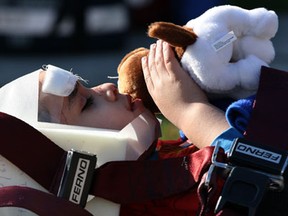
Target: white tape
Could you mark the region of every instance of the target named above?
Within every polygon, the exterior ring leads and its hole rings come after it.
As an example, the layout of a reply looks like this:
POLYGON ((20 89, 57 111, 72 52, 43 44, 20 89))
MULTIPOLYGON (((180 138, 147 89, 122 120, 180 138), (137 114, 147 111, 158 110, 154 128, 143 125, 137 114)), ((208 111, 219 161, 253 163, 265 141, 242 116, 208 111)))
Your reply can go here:
POLYGON ((69 71, 60 68, 52 65, 48 65, 44 68, 46 69, 45 79, 42 88, 42 92, 64 97, 65 96, 69 96, 74 89, 76 83, 79 78, 77 75, 75 75, 69 71))

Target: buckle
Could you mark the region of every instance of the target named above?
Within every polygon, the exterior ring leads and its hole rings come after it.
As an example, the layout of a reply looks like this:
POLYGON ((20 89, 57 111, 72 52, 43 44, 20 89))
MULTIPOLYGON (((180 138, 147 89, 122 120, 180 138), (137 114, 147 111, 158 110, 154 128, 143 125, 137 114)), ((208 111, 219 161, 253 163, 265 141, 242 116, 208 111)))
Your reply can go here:
POLYGON ((218 213, 227 204, 231 204, 246 208, 248 208, 249 215, 255 215, 258 206, 267 190, 271 190, 281 192, 284 188, 284 179, 283 174, 287 166, 288 158, 287 153, 262 145, 261 145, 238 138, 234 140, 231 149, 227 155, 228 163, 223 163, 216 160, 220 149, 220 143, 216 144, 212 157, 212 164, 209 169, 205 181, 205 185, 209 187, 212 175, 221 174, 226 180, 220 197, 219 198, 215 208, 215 213, 218 213))
POLYGON ((72 149, 72 150, 68 151, 65 166, 57 196, 64 198, 74 203, 78 204, 84 208, 86 204, 92 182, 93 175, 97 160, 96 155, 81 151, 77 151, 72 149))
POLYGON ((243 166, 250 167, 254 169, 261 170, 265 172, 277 175, 283 175, 284 172, 287 166, 287 153, 284 152, 278 149, 273 148, 269 146, 266 146, 258 144, 257 143, 248 141, 242 138, 239 138, 234 140, 232 147, 228 153, 228 157, 231 163, 243 166))

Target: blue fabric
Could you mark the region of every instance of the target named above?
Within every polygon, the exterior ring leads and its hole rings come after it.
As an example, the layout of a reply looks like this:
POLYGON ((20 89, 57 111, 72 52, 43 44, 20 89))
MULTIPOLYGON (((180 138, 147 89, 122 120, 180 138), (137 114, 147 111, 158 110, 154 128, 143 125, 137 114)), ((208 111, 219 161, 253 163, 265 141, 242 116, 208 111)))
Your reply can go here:
POLYGON ((245 131, 248 125, 251 115, 253 108, 253 104, 256 96, 254 95, 253 95, 247 98, 238 100, 234 102, 229 105, 226 111, 226 118, 231 127, 218 136, 212 143, 213 144, 210 145, 215 146, 218 141, 220 145, 225 151, 225 152, 229 151, 235 138, 242 138, 245 131))
POLYGON ((226 118, 231 127, 233 127, 235 128, 242 133, 246 130, 252 111, 253 108, 253 104, 255 99, 255 95, 254 95, 244 99, 241 99, 232 103, 227 109, 226 114, 226 118))
POLYGON ((243 136, 239 131, 232 127, 231 127, 225 131, 221 134, 212 142, 211 146, 215 146, 219 141, 220 147, 222 147, 223 148, 225 152, 228 152, 230 149, 235 138, 242 138, 243 136))
MULTIPOLYGON (((253 108, 253 104, 256 96, 254 95, 253 95, 247 98, 235 101, 224 99, 226 100, 220 100, 214 101, 214 105, 225 111, 225 107, 226 109, 226 118, 231 127, 218 136, 212 143, 213 144, 210 145, 215 146, 218 141, 220 145, 225 151, 225 152, 229 151, 235 138, 242 138, 245 131, 249 122, 253 108), (229 104, 228 106, 227 108, 227 104, 229 104), (221 106, 218 105, 221 104, 221 106)), ((187 139, 184 133, 180 129, 179 133, 182 140, 186 140, 187 139)))
POLYGON ((182 130, 179 130, 179 135, 182 141, 187 141, 187 138, 182 130))
POLYGON ((228 98, 220 98, 216 99, 210 100, 210 103, 223 111, 226 112, 227 109, 230 105, 231 104, 236 101, 234 100, 236 99, 228 98))

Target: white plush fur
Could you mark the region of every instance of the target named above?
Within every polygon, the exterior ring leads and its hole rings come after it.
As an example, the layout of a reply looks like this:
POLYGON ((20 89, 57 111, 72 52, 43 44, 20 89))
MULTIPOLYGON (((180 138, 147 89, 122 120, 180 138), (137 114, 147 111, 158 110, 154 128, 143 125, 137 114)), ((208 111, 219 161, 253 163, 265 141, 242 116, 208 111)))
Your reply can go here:
POLYGON ((192 45, 188 46, 181 60, 181 64, 190 74, 195 81, 205 90, 210 93, 223 94, 237 98, 246 96, 257 89, 261 65, 268 66, 274 58, 275 54, 274 48, 271 40, 275 35, 278 29, 278 18, 274 11, 269 11, 264 8, 258 8, 251 10, 247 10, 236 6, 226 5, 211 8, 200 16, 190 21, 185 25, 192 28, 198 37, 196 42, 192 45), (215 51, 212 47, 213 43, 225 35, 232 30, 237 38, 237 40, 219 51, 215 51))

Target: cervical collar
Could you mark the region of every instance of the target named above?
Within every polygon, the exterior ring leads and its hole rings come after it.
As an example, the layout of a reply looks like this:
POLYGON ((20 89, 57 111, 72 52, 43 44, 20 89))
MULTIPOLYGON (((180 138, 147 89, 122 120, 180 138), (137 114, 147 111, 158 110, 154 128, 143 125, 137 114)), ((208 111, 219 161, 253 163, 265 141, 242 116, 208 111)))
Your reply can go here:
MULTIPOLYGON (((68 96, 73 90, 77 80, 82 79, 70 72, 48 64, 44 69, 40 69, 17 79, 6 85, 0 89, 0 111, 14 116, 26 122, 41 132, 65 150, 73 149, 91 152, 97 155, 97 167, 109 161, 122 160, 136 160, 150 145, 159 133, 157 120, 151 116, 152 114, 147 112, 143 113, 120 131, 57 124, 38 122, 39 75, 41 71, 46 70, 45 79, 42 86, 42 94, 52 94, 58 96, 68 96), (67 83, 64 87, 63 83, 67 83)), ((0 186, 23 185, 45 191, 40 185, 3 157, 0 154, 0 167, 5 167, 5 171, 1 173, 0 186)), ((90 200, 87 204, 86 208, 95 215, 118 215, 119 211, 119 205, 97 197, 90 200)), ((27 215, 24 211, 16 208, 8 211, 10 215, 27 215)), ((1 208, 0 212, 1 216, 7 209, 1 208)))
MULTIPOLYGON (((32 125, 36 125, 38 121, 38 117, 39 79, 39 75, 42 70, 40 69, 34 72, 30 73, 11 82, 6 85, 0 89, 0 96, 1 100, 0 107, 0 111, 7 113, 21 119, 26 122, 32 125)), ((79 76, 75 75, 68 71, 51 65, 47 65, 42 68, 46 71, 41 93, 46 94, 52 94, 56 96, 68 96, 73 90, 75 86, 77 80, 81 79, 82 80, 79 76)))

